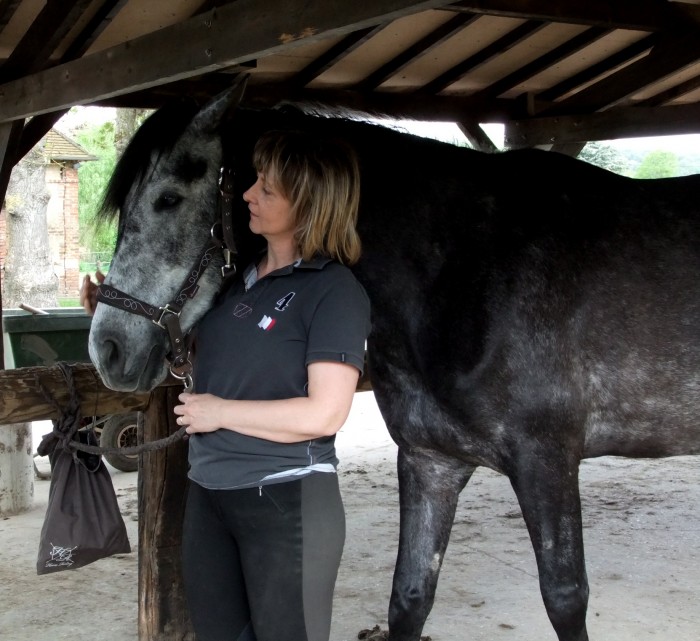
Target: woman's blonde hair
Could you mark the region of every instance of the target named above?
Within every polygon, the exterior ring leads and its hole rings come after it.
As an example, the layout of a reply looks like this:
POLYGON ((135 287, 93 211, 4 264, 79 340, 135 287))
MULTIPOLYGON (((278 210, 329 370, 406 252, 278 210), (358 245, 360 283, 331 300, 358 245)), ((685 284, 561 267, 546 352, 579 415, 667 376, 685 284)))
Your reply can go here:
POLYGON ((361 244, 356 229, 360 192, 360 179, 358 162, 353 150, 341 141, 320 138, 306 132, 292 131, 272 131, 263 135, 256 144, 253 156, 253 164, 257 172, 265 174, 290 202, 297 226, 295 235, 302 258, 307 261, 317 254, 325 255, 348 265, 354 264, 360 258, 361 244))

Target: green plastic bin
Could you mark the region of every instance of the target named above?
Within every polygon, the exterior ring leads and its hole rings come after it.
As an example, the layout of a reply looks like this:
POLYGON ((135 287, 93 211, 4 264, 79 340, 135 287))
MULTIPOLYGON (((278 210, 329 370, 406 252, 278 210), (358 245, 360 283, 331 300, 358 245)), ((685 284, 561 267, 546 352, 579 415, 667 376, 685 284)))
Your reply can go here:
POLYGON ((59 361, 74 362, 89 362, 88 341, 91 319, 82 308, 45 308, 46 314, 33 314, 21 309, 4 309, 2 318, 5 362, 5 368, 15 368, 52 365, 59 361))

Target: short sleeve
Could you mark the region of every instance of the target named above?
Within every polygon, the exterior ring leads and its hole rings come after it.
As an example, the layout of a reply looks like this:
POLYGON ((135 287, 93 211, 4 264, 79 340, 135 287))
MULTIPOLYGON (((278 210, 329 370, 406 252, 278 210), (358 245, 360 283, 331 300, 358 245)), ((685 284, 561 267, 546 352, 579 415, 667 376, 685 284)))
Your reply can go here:
POLYGON ((309 328, 306 359, 306 365, 319 361, 331 361, 348 363, 354 366, 362 373, 364 365, 365 342, 370 331, 370 302, 365 290, 348 268, 336 264, 327 266, 323 271, 326 282, 313 314, 309 328))

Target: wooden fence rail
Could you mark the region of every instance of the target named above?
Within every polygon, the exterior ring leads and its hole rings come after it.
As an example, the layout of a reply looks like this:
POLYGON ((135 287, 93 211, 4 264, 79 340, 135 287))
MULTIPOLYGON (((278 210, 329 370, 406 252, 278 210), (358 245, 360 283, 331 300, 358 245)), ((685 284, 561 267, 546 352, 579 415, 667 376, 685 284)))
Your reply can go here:
MULTIPOLYGON (((0 370, 0 426, 24 422, 59 418, 59 412, 44 397, 37 383, 39 380, 61 407, 67 405, 69 398, 69 389, 59 367, 47 367, 43 366, 4 370, 0 370)), ((105 387, 92 364, 76 363, 73 367, 74 379, 76 390, 81 400, 82 414, 86 416, 119 414, 143 410, 147 407, 150 397, 149 393, 142 394, 117 392, 105 387)))

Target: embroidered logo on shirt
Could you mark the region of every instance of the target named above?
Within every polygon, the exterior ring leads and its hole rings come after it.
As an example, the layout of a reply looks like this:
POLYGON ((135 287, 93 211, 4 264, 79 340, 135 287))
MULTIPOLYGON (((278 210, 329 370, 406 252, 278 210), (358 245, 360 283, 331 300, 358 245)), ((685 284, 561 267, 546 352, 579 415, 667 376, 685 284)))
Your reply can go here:
POLYGON ((270 330, 275 326, 276 320, 266 315, 263 315, 263 317, 257 326, 266 331, 270 330))
POLYGON ((291 301, 295 295, 295 292, 290 292, 282 298, 277 301, 275 309, 280 312, 285 310, 289 305, 291 301))
POLYGON ((233 314, 235 317, 240 319, 245 318, 250 315, 253 311, 251 307, 243 303, 238 303, 234 309, 233 314))

